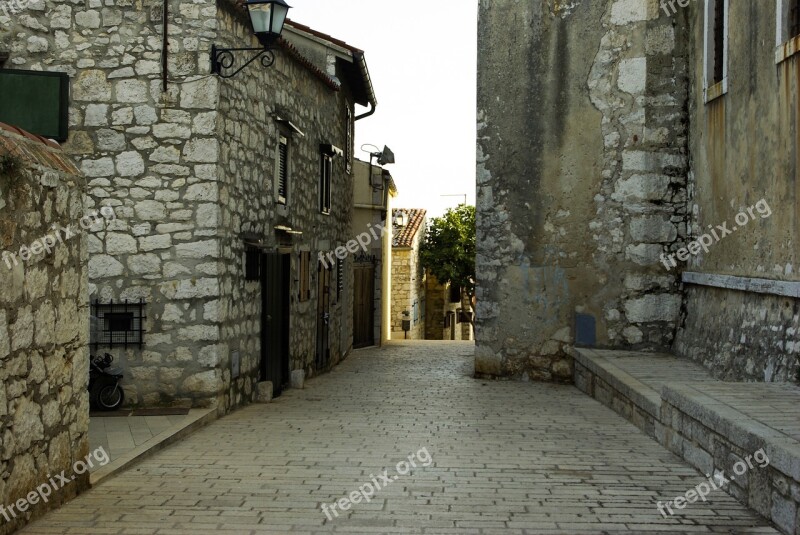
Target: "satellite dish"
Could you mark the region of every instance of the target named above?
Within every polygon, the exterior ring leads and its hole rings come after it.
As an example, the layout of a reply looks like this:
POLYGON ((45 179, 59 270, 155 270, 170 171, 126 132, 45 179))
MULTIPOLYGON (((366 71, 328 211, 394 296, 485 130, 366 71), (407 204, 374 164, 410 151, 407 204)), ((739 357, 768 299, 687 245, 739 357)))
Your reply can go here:
POLYGON ((377 161, 381 166, 389 164, 395 164, 395 155, 388 146, 385 146, 377 161))

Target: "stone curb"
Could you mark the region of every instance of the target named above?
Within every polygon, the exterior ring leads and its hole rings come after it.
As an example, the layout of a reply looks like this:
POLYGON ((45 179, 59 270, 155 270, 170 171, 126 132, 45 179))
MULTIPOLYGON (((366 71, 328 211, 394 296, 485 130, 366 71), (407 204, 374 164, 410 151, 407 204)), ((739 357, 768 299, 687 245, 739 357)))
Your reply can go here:
POLYGON ((660 408, 661 404, 661 397, 657 391, 649 387, 606 360, 599 351, 585 348, 575 348, 572 352, 574 357, 577 362, 618 391, 625 397, 632 401, 635 405, 658 421, 661 420, 660 408))
POLYGON ((218 416, 216 407, 209 409, 194 409, 190 411, 188 420, 175 425, 152 438, 138 447, 126 453, 105 466, 90 474, 90 487, 94 487, 106 480, 128 469, 134 465, 157 452, 162 450, 216 420, 218 416))

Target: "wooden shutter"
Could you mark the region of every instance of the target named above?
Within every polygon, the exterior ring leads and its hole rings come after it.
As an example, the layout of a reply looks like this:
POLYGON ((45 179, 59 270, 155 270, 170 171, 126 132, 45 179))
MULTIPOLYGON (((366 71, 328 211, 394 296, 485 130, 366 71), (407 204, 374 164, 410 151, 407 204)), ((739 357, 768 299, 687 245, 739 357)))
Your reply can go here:
POLYGON ((348 104, 346 107, 346 129, 345 152, 346 169, 347 173, 351 173, 352 167, 353 141, 353 121, 352 112, 348 104))
POLYGON ((330 213, 331 207, 331 194, 332 162, 332 157, 324 153, 321 158, 319 192, 320 190, 320 212, 326 214, 330 213))
POLYGON ((310 289, 311 285, 310 276, 310 252, 301 252, 299 256, 299 290, 298 295, 299 301, 306 301, 310 299, 310 289))
POLYGON ((288 190, 288 139, 281 135, 279 143, 279 152, 278 187, 278 198, 279 202, 286 203, 288 190))
POLYGON ((344 260, 337 258, 337 301, 341 299, 341 296, 343 292, 344 286, 344 260))

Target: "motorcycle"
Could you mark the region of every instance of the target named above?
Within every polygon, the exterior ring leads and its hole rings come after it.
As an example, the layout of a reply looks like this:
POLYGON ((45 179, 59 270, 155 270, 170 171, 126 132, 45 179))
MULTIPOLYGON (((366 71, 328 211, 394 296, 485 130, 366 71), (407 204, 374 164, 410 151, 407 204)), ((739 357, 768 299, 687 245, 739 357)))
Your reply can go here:
POLYGON ((90 356, 90 374, 89 383, 90 403, 93 407, 103 411, 111 411, 116 410, 121 407, 124 401, 124 391, 120 385, 123 375, 121 370, 117 368, 110 368, 113 361, 113 356, 107 353, 103 355, 90 356))

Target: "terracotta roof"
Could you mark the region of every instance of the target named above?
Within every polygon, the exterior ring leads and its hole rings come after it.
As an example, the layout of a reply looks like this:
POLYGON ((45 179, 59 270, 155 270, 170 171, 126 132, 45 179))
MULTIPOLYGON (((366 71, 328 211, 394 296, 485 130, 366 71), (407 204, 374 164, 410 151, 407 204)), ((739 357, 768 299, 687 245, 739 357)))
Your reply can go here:
POLYGON ((347 50, 353 55, 353 63, 342 62, 343 71, 348 80, 356 102, 364 106, 371 104, 376 108, 377 100, 368 67, 364 55, 364 51, 330 35, 324 33, 287 18, 286 24, 296 30, 303 32, 347 50))
POLYGON ((427 211, 424 209, 394 209, 392 214, 394 222, 394 217, 401 213, 408 213, 408 224, 404 227, 393 226, 393 247, 412 247, 415 238, 425 220, 427 211))
POLYGON ((309 70, 329 87, 335 91, 339 91, 341 87, 340 83, 315 65, 306 57, 292 44, 282 37, 278 40, 278 44, 291 56, 309 70))
POLYGON ((30 133, 20 128, 0 122, 0 155, 9 154, 16 156, 25 162, 31 163, 72 175, 81 175, 73 161, 64 153, 58 143, 40 136, 30 133))
MULTIPOLYGON (((278 41, 278 45, 286 51, 289 55, 295 59, 310 71, 334 91, 339 91, 341 87, 340 83, 317 66, 309 59, 300 53, 296 47, 281 37, 278 41)), ((243 0, 218 0, 218 5, 228 8, 235 17, 248 28, 251 24, 247 9, 244 5, 243 0)))
POLYGON ((363 54, 364 51, 334 37, 297 22, 287 18, 286 23, 295 28, 306 32, 321 38, 348 50, 355 54, 363 54))

